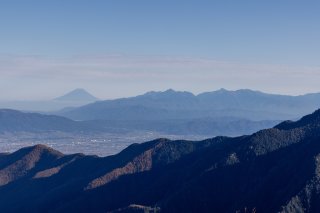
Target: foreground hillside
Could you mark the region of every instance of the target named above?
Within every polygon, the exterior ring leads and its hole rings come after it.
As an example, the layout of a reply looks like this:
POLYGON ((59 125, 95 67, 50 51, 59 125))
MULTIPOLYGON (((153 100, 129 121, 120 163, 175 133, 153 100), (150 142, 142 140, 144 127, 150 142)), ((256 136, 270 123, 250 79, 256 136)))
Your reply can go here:
POLYGON ((13 153, 0 155, 0 204, 2 212, 142 212, 149 209, 167 212, 320 212, 320 196, 319 192, 320 184, 320 110, 295 122, 284 122, 271 129, 263 130, 251 135, 233 138, 221 137, 196 142, 192 141, 172 141, 165 139, 160 139, 140 144, 133 144, 117 155, 101 158, 94 156, 86 156, 81 154, 65 155, 52 149, 42 145, 25 148, 13 153))

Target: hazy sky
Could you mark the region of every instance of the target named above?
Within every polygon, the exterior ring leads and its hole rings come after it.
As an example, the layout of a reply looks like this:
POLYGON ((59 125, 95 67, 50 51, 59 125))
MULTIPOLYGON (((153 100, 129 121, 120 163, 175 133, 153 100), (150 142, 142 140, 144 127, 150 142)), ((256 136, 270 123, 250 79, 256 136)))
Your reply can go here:
POLYGON ((111 98, 135 95, 151 90, 164 90, 170 88, 178 90, 186 90, 196 93, 215 90, 221 88, 233 89, 248 88, 267 92, 287 94, 301 94, 309 92, 320 92, 320 1, 302 0, 223 0, 217 1, 211 0, 80 0, 0 0, 0 100, 9 99, 46 99, 61 95, 66 92, 75 88, 84 88, 100 98, 111 98))

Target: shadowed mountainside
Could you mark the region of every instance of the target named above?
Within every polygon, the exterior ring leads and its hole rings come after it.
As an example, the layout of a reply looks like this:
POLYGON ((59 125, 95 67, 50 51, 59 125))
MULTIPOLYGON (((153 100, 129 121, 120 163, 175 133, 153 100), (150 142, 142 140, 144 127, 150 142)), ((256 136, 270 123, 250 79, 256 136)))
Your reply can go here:
POLYGON ((172 141, 165 139, 160 139, 140 144, 133 144, 117 155, 101 158, 94 156, 86 156, 81 154, 69 155, 64 155, 50 148, 40 145, 25 148, 11 154, 0 154, 0 202, 1 210, 5 212, 26 212, 31 210, 35 212, 142 212, 148 209, 159 209, 163 212, 312 212, 320 212, 320 198, 319 194, 320 180, 319 164, 320 160, 320 109, 296 122, 284 122, 271 129, 262 130, 251 135, 232 138, 226 137, 218 137, 202 141, 172 141))

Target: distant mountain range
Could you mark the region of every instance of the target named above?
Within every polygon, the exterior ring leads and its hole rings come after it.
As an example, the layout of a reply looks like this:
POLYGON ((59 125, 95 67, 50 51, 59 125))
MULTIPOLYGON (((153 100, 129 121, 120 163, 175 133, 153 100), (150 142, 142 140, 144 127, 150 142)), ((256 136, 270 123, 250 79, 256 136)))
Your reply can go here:
POLYGON ((2 212, 144 212, 148 211, 165 212, 242 212, 255 212, 262 213, 283 212, 320 212, 320 163, 320 110, 295 122, 286 121, 270 129, 262 130, 251 135, 232 138, 228 137, 218 137, 201 141, 172 141, 165 139, 160 139, 140 144, 133 144, 117 155, 101 158, 94 156, 87 156, 80 154, 66 155, 42 145, 25 148, 10 154, 6 153, 0 155, 0 204, 2 212))
POLYGON ((296 96, 269 94, 252 90, 244 89, 233 91, 222 89, 215 91, 202 93, 197 95, 187 92, 175 91, 171 89, 161 92, 150 92, 134 97, 101 101, 83 89, 76 89, 64 95, 51 100, 37 101, 18 101, 0 102, 0 109, 3 108, 25 111, 50 113, 67 117, 76 120, 156 120, 197 119, 223 117, 231 117, 257 121, 264 120, 278 120, 297 119, 311 111, 316 110, 320 105, 320 93, 316 93, 296 96))
MULTIPOLYGON (((169 90, 162 92, 151 92, 134 97, 100 101, 82 89, 77 89, 67 94, 51 101, 40 103, 37 107, 42 109, 46 103, 48 108, 60 109, 65 106, 62 110, 47 112, 45 113, 56 115, 56 117, 44 116, 37 118, 33 117, 26 119, 31 114, 17 114, 10 117, 16 121, 13 126, 10 120, 2 120, 0 131, 34 131, 41 130, 71 132, 102 132, 115 133, 139 131, 141 132, 148 131, 164 134, 181 135, 198 135, 208 137, 220 135, 235 136, 252 133, 261 129, 269 128, 284 120, 296 120, 308 112, 313 111, 320 106, 320 93, 297 96, 275 95, 245 89, 234 91, 222 89, 212 92, 208 92, 195 95, 189 92, 184 92, 169 90), (23 125, 18 123, 24 119, 23 125), (15 116, 22 116, 22 118, 15 118, 15 116)), ((30 107, 36 109, 33 102, 30 107)), ((10 111, 1 111, 5 114, 10 111)))
POLYGON ((83 89, 76 89, 60 97, 55 98, 51 100, 31 101, 0 101, 0 108, 5 108, 26 111, 45 111, 45 112, 61 110, 61 109, 69 107, 77 107, 91 103, 97 101, 98 99, 83 89))
POLYGON ((320 105, 320 93, 310 94, 298 96, 276 95, 263 93, 258 91, 246 90, 229 91, 222 88, 221 90, 194 95, 192 93, 169 90, 162 92, 150 92, 139 96, 112 100, 100 101, 83 106, 58 112, 57 114, 76 120, 165 120, 210 118, 223 117, 231 117, 257 121, 262 120, 278 120, 297 119, 311 111, 316 110, 320 105))

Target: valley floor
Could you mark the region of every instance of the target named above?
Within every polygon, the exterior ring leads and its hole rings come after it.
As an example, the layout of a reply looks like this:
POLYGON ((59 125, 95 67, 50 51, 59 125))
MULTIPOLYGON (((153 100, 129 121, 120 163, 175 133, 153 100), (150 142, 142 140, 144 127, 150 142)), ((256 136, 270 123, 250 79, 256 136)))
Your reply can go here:
POLYGON ((180 139, 193 140, 201 140, 209 137, 210 136, 192 135, 184 136, 163 134, 156 132, 134 131, 136 132, 124 133, 97 133, 85 134, 58 132, 49 132, 33 133, 29 132, 7 133, 0 134, 0 148, 1 152, 13 152, 21 148, 38 144, 44 144, 66 154, 77 153, 82 153, 89 155, 107 156, 116 154, 131 144, 136 143, 140 143, 158 138, 180 139))

